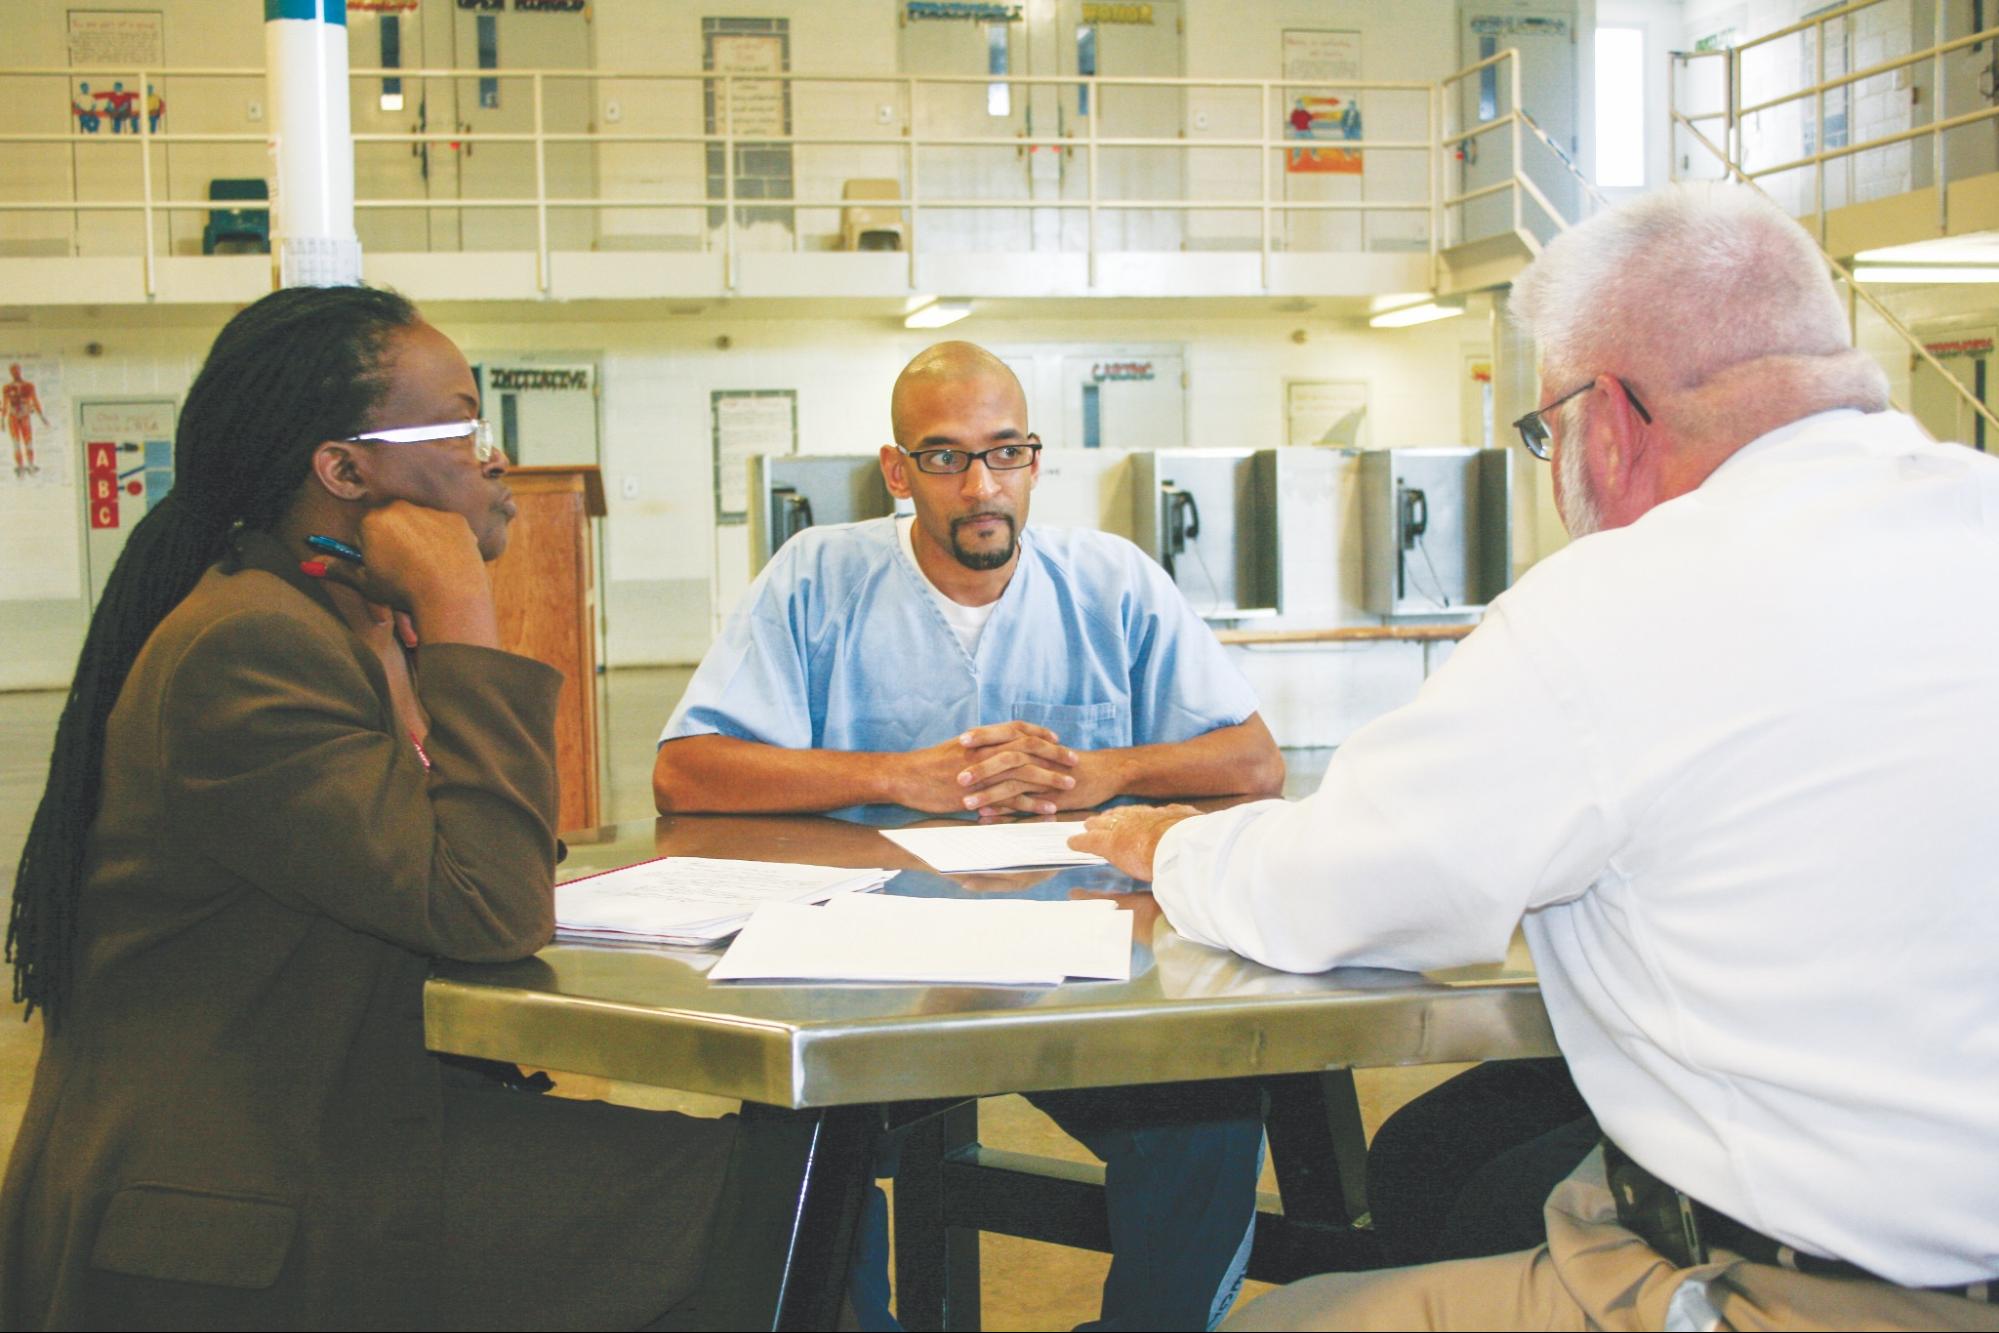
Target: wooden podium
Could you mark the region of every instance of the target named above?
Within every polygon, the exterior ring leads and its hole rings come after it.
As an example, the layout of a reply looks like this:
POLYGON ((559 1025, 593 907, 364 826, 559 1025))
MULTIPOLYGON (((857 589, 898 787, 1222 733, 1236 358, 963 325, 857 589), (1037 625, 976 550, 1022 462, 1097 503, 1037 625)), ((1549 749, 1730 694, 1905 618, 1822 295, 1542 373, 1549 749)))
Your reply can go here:
POLYGON ((557 712, 557 752, 560 830, 587 828, 601 824, 596 669, 596 600, 591 520, 606 513, 600 470, 592 466, 513 467, 507 477, 518 508, 504 555, 490 567, 502 645, 506 650, 553 665, 565 675, 557 712))

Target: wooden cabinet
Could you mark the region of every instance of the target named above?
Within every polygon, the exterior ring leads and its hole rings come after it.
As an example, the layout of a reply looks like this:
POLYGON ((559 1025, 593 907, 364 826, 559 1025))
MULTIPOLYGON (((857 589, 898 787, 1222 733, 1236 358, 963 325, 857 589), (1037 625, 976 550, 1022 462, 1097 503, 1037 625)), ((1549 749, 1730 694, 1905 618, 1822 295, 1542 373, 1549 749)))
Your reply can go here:
POLYGON ((557 714, 557 758, 560 787, 559 829, 588 828, 601 823, 597 702, 595 543, 590 519, 604 516, 605 502, 599 469, 594 466, 514 467, 507 477, 518 507, 505 554, 491 566, 502 647, 557 667, 565 675, 557 714))

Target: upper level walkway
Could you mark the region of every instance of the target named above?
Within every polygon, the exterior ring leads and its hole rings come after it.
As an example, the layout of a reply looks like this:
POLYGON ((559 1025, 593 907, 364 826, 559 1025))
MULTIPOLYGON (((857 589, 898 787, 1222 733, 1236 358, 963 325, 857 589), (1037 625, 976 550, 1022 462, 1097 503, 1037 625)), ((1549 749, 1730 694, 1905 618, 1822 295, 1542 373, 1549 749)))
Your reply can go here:
MULTIPOLYGON (((1452 256, 1495 243, 1516 256, 1559 228, 1581 180, 1519 109, 1518 59, 1506 51, 1436 83, 1363 81, 1329 91, 1268 80, 673 74, 567 69, 358 69, 351 71, 357 224, 367 277, 425 300, 802 298, 895 304, 913 297, 1370 298, 1490 285, 1491 273, 1452 283, 1452 256), (490 82, 493 102, 517 113, 502 128, 387 124, 373 110, 392 77, 406 105, 429 106, 490 82), (1314 107, 1360 100, 1369 116, 1329 122, 1314 107), (1001 87, 1015 114, 988 114, 1001 87)), ((262 179, 271 164, 265 137, 214 111, 260 96, 265 71, 252 68, 103 69, 0 67, 0 105, 18 107, 0 141, 0 301, 31 305, 241 301, 271 289, 269 255, 216 253, 213 182, 262 179), (59 118, 63 90, 92 83, 156 90, 161 115, 59 118)), ((226 207, 256 214, 269 204, 231 199, 226 207)))

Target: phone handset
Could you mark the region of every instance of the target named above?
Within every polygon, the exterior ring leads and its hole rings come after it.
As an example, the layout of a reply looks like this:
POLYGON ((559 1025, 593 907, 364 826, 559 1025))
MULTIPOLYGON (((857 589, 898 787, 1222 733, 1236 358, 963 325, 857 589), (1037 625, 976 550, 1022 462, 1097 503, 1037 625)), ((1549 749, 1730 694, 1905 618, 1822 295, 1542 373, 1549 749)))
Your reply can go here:
POLYGON ((792 487, 779 486, 772 489, 772 499, 776 517, 773 549, 780 547, 799 532, 815 524, 810 500, 792 487))
POLYGON ((1397 561, 1397 598, 1407 596, 1410 574, 1408 552, 1415 552, 1421 555, 1435 590, 1424 594, 1440 608, 1449 608, 1452 600, 1444 589, 1423 539, 1428 527, 1428 509, 1426 493, 1422 489, 1397 486, 1400 531, 1400 546, 1406 557, 1397 561))
POLYGON ((1411 550, 1427 530, 1427 497, 1423 490, 1415 488, 1404 488, 1399 491, 1401 542, 1404 550, 1411 550))
POLYGON ((1185 551, 1187 542, 1200 536, 1200 515, 1194 495, 1169 481, 1162 482, 1161 489, 1164 505, 1164 539, 1162 543, 1162 563, 1169 576, 1175 575, 1175 558, 1185 551))

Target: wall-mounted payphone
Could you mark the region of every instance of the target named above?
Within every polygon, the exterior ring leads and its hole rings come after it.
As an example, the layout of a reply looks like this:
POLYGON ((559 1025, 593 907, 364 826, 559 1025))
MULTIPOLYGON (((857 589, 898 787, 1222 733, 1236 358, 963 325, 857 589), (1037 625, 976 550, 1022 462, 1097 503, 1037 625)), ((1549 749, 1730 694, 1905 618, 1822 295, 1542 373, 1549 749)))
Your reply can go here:
POLYGON ((1365 605, 1370 612, 1389 617, 1454 615, 1481 609, 1510 582, 1510 456, 1508 451, 1465 448, 1418 448, 1370 451, 1360 454, 1359 480, 1363 526, 1365 605))
POLYGON ((876 454, 857 455, 753 455, 748 461, 750 548, 751 574, 756 573, 785 542, 809 526, 852 522, 891 514, 895 507, 883 480, 876 454))
POLYGON ((1160 483, 1163 529, 1161 539, 1160 561, 1169 575, 1177 577, 1177 562, 1186 555, 1189 541, 1198 541, 1200 534, 1200 519, 1198 502, 1193 492, 1170 480, 1160 483))
POLYGON ((1282 608, 1281 527, 1278 510, 1281 464, 1280 450, 1174 449, 1133 453, 1134 541, 1163 566, 1200 616, 1217 621, 1276 615, 1282 608))
POLYGON ((778 485, 770 489, 769 518, 770 548, 773 553, 799 532, 814 524, 814 512, 809 498, 799 493, 794 485, 778 485))

